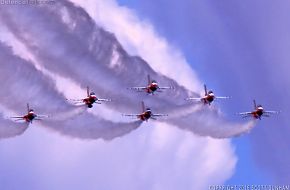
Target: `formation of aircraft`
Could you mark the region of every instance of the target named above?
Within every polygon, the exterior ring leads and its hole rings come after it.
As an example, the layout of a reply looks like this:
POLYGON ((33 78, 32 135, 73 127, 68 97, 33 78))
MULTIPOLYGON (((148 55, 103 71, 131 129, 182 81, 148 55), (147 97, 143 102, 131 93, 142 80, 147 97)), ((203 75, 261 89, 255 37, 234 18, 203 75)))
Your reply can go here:
POLYGON ((237 114, 242 115, 243 118, 250 117, 254 117, 252 118, 261 120, 261 117, 270 117, 271 114, 277 114, 280 112, 276 111, 265 111, 263 107, 261 106, 263 105, 257 105, 255 100, 253 100, 254 108, 254 110, 250 112, 245 112, 239 113, 237 114))
MULTIPOLYGON (((98 98, 94 92, 90 92, 89 86, 87 88, 87 97, 80 99, 66 99, 73 102, 77 104, 81 103, 85 105, 89 108, 92 108, 94 103, 99 104, 102 102, 108 102, 112 99, 106 99, 98 98)), ((262 117, 268 117, 272 114, 276 114, 280 112, 276 111, 265 111, 261 105, 256 105, 256 101, 254 99, 254 110, 250 112, 246 112, 238 113, 240 115, 244 118, 250 117, 261 120, 262 117)), ((145 108, 144 102, 142 100, 142 112, 138 114, 123 114, 123 116, 127 116, 134 117, 142 121, 147 121, 150 119, 156 120, 158 116, 159 117, 169 116, 167 114, 153 114, 150 108, 145 108)), ((211 105, 212 102, 217 99, 228 99, 228 96, 215 96, 212 90, 207 91, 207 87, 208 86, 204 85, 204 97, 190 97, 185 99, 188 100, 199 101, 206 105, 211 105)), ((160 87, 156 81, 150 79, 150 75, 148 75, 148 87, 132 87, 128 89, 133 89, 139 91, 144 91, 149 94, 154 94, 157 90, 157 92, 161 89, 173 89, 173 87, 160 87)), ((31 124, 33 120, 41 120, 50 116, 45 115, 35 115, 34 110, 29 108, 29 104, 27 104, 27 114, 23 116, 15 116, 11 117, 16 121, 23 120, 31 124)))
POLYGON ((206 104, 210 105, 215 99, 227 99, 230 97, 215 96, 212 90, 207 91, 207 87, 208 86, 204 85, 204 89, 205 95, 202 97, 190 97, 185 100, 187 100, 200 101, 204 103, 206 106, 206 104))
POLYGON ((33 109, 30 108, 28 102, 27 105, 27 114, 23 116, 14 116, 10 117, 16 120, 13 121, 18 121, 22 120, 28 122, 28 123, 32 123, 33 120, 42 120, 44 118, 50 117, 46 115, 37 115, 35 114, 33 109))
POLYGON ((153 114, 150 108, 145 108, 145 105, 143 101, 142 102, 142 112, 138 114, 122 114, 125 116, 136 117, 142 121, 148 121, 150 118, 154 120, 158 119, 155 117, 161 117, 168 116, 168 114, 153 114))
POLYGON ((139 87, 130 87, 127 89, 135 90, 139 92, 143 92, 144 91, 148 94, 152 94, 152 95, 156 92, 163 92, 160 90, 169 89, 173 89, 173 87, 160 87, 157 82, 156 80, 151 80, 150 75, 147 75, 147 86, 139 87))
POLYGON ((94 92, 90 92, 90 90, 88 86, 87 89, 87 97, 82 99, 68 99, 68 100, 73 102, 77 104, 80 103, 84 103, 88 108, 92 108, 94 103, 99 104, 101 104, 101 102, 107 102, 111 101, 111 99, 107 99, 97 98, 95 93, 94 92))

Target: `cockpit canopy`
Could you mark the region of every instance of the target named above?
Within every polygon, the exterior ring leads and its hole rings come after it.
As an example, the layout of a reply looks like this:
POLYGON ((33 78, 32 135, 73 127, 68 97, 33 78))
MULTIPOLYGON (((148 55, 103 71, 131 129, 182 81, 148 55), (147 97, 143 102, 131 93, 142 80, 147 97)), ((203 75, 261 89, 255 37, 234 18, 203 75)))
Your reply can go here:
POLYGON ((211 91, 208 91, 208 95, 213 96, 214 96, 214 95, 213 91, 209 90, 211 91))

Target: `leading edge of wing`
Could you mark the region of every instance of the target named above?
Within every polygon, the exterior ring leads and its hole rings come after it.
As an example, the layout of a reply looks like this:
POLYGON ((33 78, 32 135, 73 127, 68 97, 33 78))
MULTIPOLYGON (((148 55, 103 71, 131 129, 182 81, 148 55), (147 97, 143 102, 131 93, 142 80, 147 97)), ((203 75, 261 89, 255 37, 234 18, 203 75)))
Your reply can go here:
POLYGON ((193 97, 190 97, 185 99, 186 100, 190 100, 199 101, 203 99, 201 97, 197 98, 193 97))

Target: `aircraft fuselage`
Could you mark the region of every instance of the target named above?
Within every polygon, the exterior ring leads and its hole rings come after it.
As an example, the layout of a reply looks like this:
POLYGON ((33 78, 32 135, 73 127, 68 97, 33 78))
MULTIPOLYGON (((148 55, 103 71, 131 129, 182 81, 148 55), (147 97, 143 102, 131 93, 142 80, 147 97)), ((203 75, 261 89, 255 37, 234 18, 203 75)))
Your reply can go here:
POLYGON ((37 115, 33 113, 29 113, 22 118, 27 122, 32 122, 33 118, 34 120, 36 116, 37 115))
POLYGON ((97 99, 96 96, 90 96, 86 98, 82 101, 90 108, 92 108, 94 103, 98 100, 97 99))
POLYGON ((158 84, 156 83, 151 83, 147 88, 147 93, 151 93, 155 92, 158 88, 158 84))
POLYGON ((152 112, 151 114, 151 111, 146 111, 140 115, 139 118, 139 119, 143 121, 147 121, 151 116, 152 112))
POLYGON ((263 114, 263 109, 259 108, 261 109, 258 108, 258 109, 252 112, 253 117, 257 119, 260 119, 263 114))
POLYGON ((213 102, 215 97, 214 95, 207 95, 203 98, 202 99, 203 103, 205 104, 209 104, 213 102))

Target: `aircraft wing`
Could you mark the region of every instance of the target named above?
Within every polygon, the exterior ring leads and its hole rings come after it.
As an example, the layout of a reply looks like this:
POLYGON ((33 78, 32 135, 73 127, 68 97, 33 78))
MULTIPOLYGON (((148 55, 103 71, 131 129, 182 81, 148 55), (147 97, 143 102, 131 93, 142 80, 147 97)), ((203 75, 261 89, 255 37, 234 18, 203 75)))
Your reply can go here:
POLYGON ((123 116, 136 117, 140 116, 140 114, 122 114, 123 116))
POLYGON ((51 116, 47 115, 37 115, 36 118, 41 119, 45 118, 49 118, 51 116))
POLYGON ((277 111, 265 111, 262 113, 267 114, 277 114, 281 112, 277 111))
POLYGON ((14 121, 26 120, 22 117, 24 116, 13 116, 9 118, 14 119, 14 121))
POLYGON ((242 113, 237 113, 237 114, 242 116, 243 118, 252 116, 252 112, 240 112, 242 113))
POLYGON ((161 117, 168 116, 168 114, 152 114, 150 118, 154 120, 157 120, 157 117, 161 117))
POLYGON ((242 113, 237 113, 237 114, 242 116, 242 118, 252 117, 252 112, 240 112, 242 113))
POLYGON ((131 87, 127 88, 127 89, 139 91, 142 91, 147 89, 147 87, 131 87))
POLYGON ((190 97, 185 99, 186 100, 190 100, 197 101, 201 101, 203 99, 201 97, 197 98, 193 97, 190 97))
POLYGON ((110 99, 104 99, 98 98, 97 101, 109 102, 113 100, 110 99))
POLYGON ((152 114, 153 117, 161 117, 168 116, 168 114, 152 114))
POLYGON ((18 118, 19 119, 24 117, 22 116, 13 116, 9 118, 16 118, 17 119, 18 118))
POLYGON ((242 116, 248 115, 252 115, 252 112, 240 112, 242 113, 238 113, 238 115, 244 115, 242 116))
POLYGON ((17 119, 13 120, 15 121, 25 121, 25 119, 23 118, 19 118, 17 119))
POLYGON ((218 99, 229 99, 231 97, 225 96, 218 96, 214 98, 218 99))
POLYGON ((76 103, 82 103, 84 99, 65 99, 68 101, 76 103))
POLYGON ((172 87, 157 87, 160 89, 175 89, 172 87))
POLYGON ((271 114, 278 114, 281 112, 279 111, 264 111, 262 117, 270 117, 271 114))

